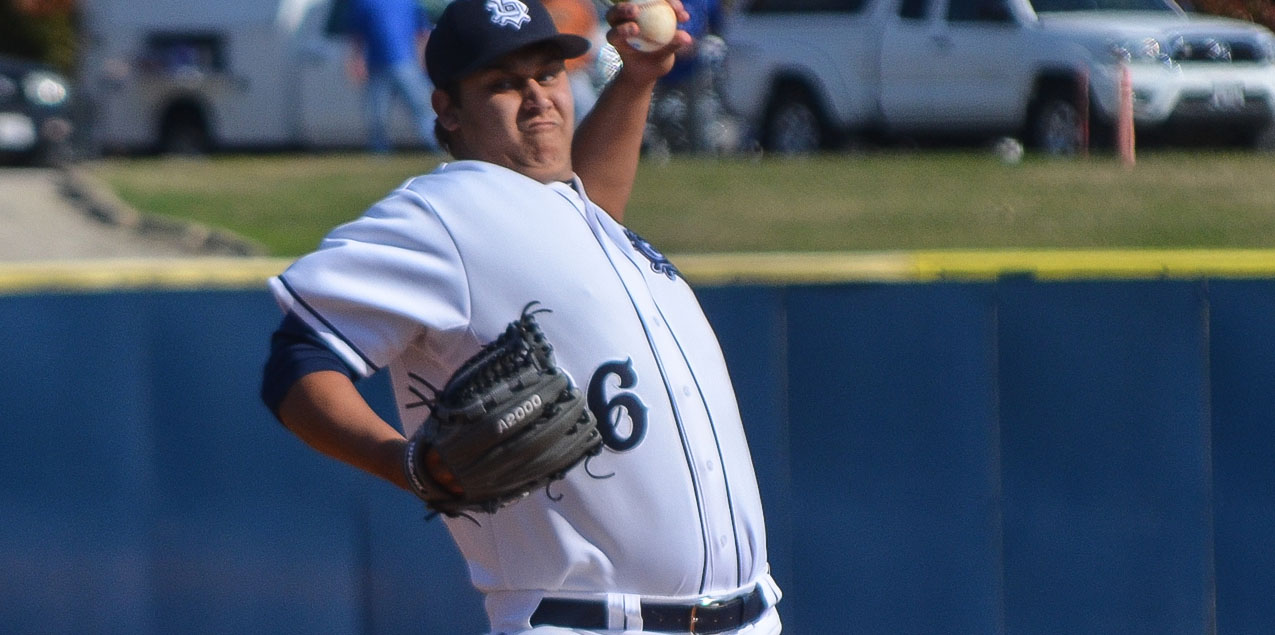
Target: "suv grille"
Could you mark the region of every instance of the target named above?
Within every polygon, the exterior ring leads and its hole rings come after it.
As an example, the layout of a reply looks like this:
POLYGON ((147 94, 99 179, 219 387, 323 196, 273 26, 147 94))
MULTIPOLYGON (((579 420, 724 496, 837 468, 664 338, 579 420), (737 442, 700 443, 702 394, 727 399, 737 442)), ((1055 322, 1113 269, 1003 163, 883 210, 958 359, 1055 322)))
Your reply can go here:
POLYGON ((1210 37, 1179 37, 1171 43, 1169 53, 1172 60, 1182 62, 1250 62, 1265 61, 1268 55, 1264 48, 1250 40, 1229 41, 1210 37))

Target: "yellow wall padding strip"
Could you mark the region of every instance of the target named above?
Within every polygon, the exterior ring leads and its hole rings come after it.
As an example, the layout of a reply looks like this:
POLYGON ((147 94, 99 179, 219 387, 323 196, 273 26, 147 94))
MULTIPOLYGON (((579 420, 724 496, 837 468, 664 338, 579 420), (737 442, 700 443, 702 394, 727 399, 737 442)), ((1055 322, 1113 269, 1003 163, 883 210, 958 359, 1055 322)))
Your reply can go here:
POLYGON ((1057 251, 975 251, 919 252, 914 254, 917 279, 966 278, 992 278, 1006 275, 1025 274, 1045 280, 1088 279, 1129 279, 1268 278, 1275 277, 1275 250, 1252 249, 1248 250, 1079 250, 1057 251))
POLYGON ((284 270, 289 261, 266 258, 208 257, 166 259, 162 258, 24 262, 20 263, 0 263, 0 294, 11 294, 56 291, 104 291, 153 288, 166 289, 264 288, 265 279, 284 270))
MULTIPOLYGON (((956 250, 824 253, 769 253, 682 255, 671 258, 685 276, 695 284, 759 283, 764 284, 814 284, 844 282, 922 282, 942 280, 989 280, 1004 276, 1028 276, 1043 280, 1190 279, 1209 278, 1275 278, 1275 249, 1241 249, 1233 250, 956 250)), ((140 289, 263 288, 265 279, 286 269, 291 259, 222 257, 64 261, 0 263, 0 295, 55 291, 98 291, 140 289)))
POLYGON ((672 261, 691 279, 699 283, 720 284, 735 282, 767 283, 896 282, 921 282, 943 280, 988 280, 1011 275, 1022 275, 1044 280, 1248 278, 1275 278, 1275 249, 1230 250, 948 250, 865 253, 780 253, 683 256, 672 261))

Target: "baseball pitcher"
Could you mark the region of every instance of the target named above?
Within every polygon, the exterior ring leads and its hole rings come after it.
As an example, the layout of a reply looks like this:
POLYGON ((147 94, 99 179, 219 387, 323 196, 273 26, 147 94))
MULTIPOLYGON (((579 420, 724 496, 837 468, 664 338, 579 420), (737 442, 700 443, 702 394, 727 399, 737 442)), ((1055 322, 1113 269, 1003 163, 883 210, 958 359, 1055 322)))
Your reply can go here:
MULTIPOLYGON (((779 590, 769 575, 761 501, 735 397, 717 341, 693 293, 671 261, 620 222, 633 184, 652 87, 691 38, 681 30, 656 51, 639 51, 627 43, 639 35, 639 7, 622 2, 608 11, 609 39, 625 62, 575 135, 571 90, 563 62, 588 51, 587 39, 559 33, 539 0, 453 0, 440 18, 425 51, 439 140, 455 159, 404 183, 354 221, 333 230, 318 247, 269 283, 285 314, 264 372, 263 398, 286 426, 314 448, 394 483, 417 496, 446 524, 468 565, 472 583, 483 593, 492 633, 779 633, 779 590), (373 414, 352 383, 384 368, 388 370, 402 431, 373 414)), ((688 17, 678 1, 670 1, 680 21, 688 17)))

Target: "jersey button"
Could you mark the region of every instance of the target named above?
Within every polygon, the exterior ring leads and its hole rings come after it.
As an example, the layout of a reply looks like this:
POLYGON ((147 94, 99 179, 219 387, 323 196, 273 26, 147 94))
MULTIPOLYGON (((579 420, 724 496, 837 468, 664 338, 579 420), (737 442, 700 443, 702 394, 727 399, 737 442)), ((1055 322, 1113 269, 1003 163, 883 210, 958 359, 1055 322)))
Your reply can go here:
POLYGON ((683 391, 684 396, 690 396, 692 391, 690 387, 688 386, 683 386, 682 393, 683 391))
POLYGON ((707 470, 711 472, 711 471, 715 471, 716 467, 716 462, 710 459, 706 461, 705 465, 707 470))
POLYGON ((718 539, 719 547, 724 548, 728 545, 728 537, 725 535, 721 535, 718 539))

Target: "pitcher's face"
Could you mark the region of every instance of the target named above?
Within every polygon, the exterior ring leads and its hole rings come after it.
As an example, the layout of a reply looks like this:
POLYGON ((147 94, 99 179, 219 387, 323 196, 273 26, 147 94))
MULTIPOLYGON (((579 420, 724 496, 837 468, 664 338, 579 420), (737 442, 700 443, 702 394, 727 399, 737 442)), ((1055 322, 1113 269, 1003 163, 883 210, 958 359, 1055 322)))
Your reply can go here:
POLYGON ((571 146, 574 130, 573 98, 562 56, 555 45, 545 45, 517 51, 499 60, 491 66, 468 75, 457 84, 454 96, 442 91, 436 91, 434 104, 441 124, 451 135, 453 153, 457 158, 482 160, 509 168, 542 182, 568 180, 572 177, 571 146))

